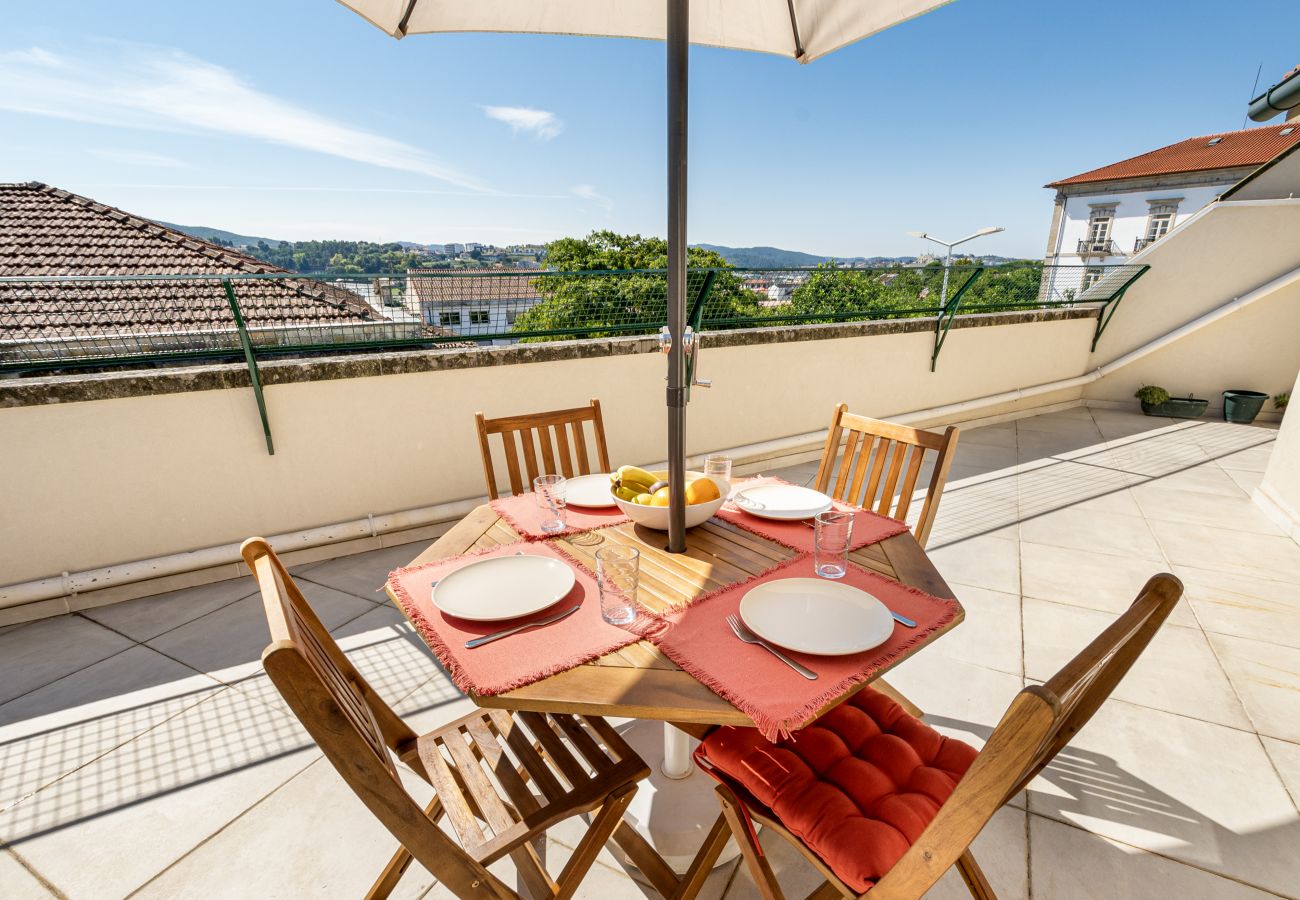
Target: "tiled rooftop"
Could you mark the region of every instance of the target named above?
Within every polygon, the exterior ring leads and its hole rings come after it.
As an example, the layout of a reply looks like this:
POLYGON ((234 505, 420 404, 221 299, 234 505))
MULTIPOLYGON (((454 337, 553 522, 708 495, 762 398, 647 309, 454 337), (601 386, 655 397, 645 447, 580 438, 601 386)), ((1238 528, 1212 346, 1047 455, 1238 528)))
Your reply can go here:
MULTIPOLYGON (((890 675, 940 730, 980 744, 1021 686, 1048 676, 1129 602, 1147 575, 1169 569, 1185 581, 1188 594, 1146 655, 1090 724, 1024 796, 999 813, 975 844, 982 863, 1001 898, 1127 897, 1241 898, 1297 895, 1300 879, 1300 603, 1300 547, 1280 533, 1249 499, 1266 463, 1274 431, 1207 420, 1180 422, 1083 407, 965 431, 929 549, 968 612, 966 621, 890 675)), ((261 672, 259 659, 268 635, 251 579, 240 579, 0 630, 0 874, 5 897, 220 897, 361 896, 395 844, 325 762, 261 672)), ((417 543, 301 566, 295 576, 364 675, 420 729, 471 709, 378 589, 390 569, 407 562, 424 546, 417 543)), ((649 894, 606 851, 582 888, 582 897, 633 897, 649 894)), ((811 870, 777 841, 766 842, 791 897, 811 889, 811 870)), ((734 862, 715 871, 704 897, 757 897, 747 872, 734 862)), ((417 864, 403 877, 397 896, 448 896, 417 864)), ((574 831, 560 828, 547 849, 553 867, 568 854, 574 831)), ((966 896, 952 872, 930 896, 966 896)), ((785 469, 786 478, 808 480, 814 464, 785 469)))
MULTIPOLYGON (((234 250, 191 237, 160 224, 48 185, 34 183, 0 184, 0 277, 175 275, 247 275, 285 272, 278 268, 234 250)), ((92 282, 75 285, 0 284, 0 340, 102 335, 115 328, 172 328, 234 325, 223 289, 218 280, 148 282, 92 282)), ((309 278, 278 281, 240 282, 238 292, 245 318, 251 326, 363 322, 381 319, 358 295, 309 278)))

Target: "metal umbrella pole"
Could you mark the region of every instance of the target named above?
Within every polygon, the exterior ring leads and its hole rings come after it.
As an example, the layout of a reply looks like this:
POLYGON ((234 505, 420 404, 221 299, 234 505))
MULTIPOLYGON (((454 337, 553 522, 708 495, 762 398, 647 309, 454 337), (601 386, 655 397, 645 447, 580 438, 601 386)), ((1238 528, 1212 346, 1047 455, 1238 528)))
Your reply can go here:
POLYGON ((684 335, 687 262, 687 131, 688 95, 689 0, 667 0, 667 106, 668 214, 667 237, 667 311, 670 343, 668 355, 667 391, 668 457, 670 500, 668 551, 678 553, 685 551, 685 417, 687 398, 684 335))

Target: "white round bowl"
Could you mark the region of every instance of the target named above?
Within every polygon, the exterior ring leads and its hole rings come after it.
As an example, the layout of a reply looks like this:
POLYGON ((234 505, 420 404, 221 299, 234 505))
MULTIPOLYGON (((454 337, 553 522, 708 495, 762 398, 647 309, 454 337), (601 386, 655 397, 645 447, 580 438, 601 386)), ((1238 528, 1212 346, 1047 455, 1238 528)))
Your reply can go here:
MULTIPOLYGON (((706 475, 702 472, 688 471, 686 475, 687 485, 699 478, 711 477, 720 490, 720 497, 707 503, 688 505, 685 511, 685 526, 689 528, 703 523, 716 514, 725 502, 731 488, 730 483, 723 479, 706 475)), ((611 487, 611 495, 619 508, 637 524, 656 530, 665 531, 669 530, 669 506, 646 506, 627 501, 614 495, 611 487)), ((654 471, 654 476, 665 481, 668 477, 667 471, 654 471)))

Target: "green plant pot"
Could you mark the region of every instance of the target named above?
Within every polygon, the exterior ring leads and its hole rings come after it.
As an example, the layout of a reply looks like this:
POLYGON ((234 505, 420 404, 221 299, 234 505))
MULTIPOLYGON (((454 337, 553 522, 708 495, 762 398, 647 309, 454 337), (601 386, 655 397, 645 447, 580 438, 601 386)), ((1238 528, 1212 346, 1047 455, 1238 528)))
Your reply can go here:
POLYGON ((1227 390, 1223 392, 1224 404, 1224 420, 1232 423, 1249 424, 1257 417, 1268 397, 1266 393, 1244 390, 1227 390))
POLYGON ((1175 418, 1197 418, 1204 414, 1208 406, 1208 400, 1193 398, 1172 398, 1160 404, 1141 403, 1142 409, 1145 415, 1151 416, 1175 418))

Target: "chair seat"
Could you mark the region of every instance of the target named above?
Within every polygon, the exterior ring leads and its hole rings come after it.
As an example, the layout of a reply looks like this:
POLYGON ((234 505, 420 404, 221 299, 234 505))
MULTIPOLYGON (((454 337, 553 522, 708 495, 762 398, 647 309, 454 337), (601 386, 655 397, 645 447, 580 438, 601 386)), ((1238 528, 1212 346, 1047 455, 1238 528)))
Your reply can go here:
POLYGON ((867 687, 788 739, 770 743, 753 728, 722 727, 711 733, 700 748, 708 763, 810 848, 842 882, 859 892, 866 891, 891 868, 925 829, 977 756, 975 750, 963 742, 942 736, 882 693, 867 687))
POLYGON ((649 768, 604 718, 561 714, 515 713, 485 708, 418 737, 413 748, 403 748, 400 756, 410 764, 416 755, 435 790, 463 848, 480 863, 489 864, 509 852, 531 832, 600 806, 611 792, 648 776, 649 768))

